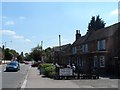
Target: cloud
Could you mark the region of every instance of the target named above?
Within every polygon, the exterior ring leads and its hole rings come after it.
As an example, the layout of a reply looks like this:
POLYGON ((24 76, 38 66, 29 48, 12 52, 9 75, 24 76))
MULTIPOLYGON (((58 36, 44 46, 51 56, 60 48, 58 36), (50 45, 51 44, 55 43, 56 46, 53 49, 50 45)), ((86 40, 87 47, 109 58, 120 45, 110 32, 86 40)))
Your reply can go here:
POLYGON ((26 38, 25 37, 21 35, 17 35, 15 31, 9 30, 0 30, 0 35, 7 35, 13 37, 15 39, 17 39, 28 42, 31 42, 31 40, 26 38))
POLYGON ((113 15, 117 15, 120 14, 120 10, 116 9, 110 12, 112 13, 109 14, 113 15))
POLYGON ((0 34, 8 35, 12 36, 13 34, 13 36, 17 34, 13 31, 9 30, 0 30, 0 34))
POLYGON ((20 16, 19 19, 23 20, 26 19, 24 16, 20 16))
POLYGON ((25 41, 30 42, 32 41, 29 39, 25 39, 25 41))
POLYGON ((5 25, 14 25, 16 23, 13 21, 9 21, 5 22, 5 25))

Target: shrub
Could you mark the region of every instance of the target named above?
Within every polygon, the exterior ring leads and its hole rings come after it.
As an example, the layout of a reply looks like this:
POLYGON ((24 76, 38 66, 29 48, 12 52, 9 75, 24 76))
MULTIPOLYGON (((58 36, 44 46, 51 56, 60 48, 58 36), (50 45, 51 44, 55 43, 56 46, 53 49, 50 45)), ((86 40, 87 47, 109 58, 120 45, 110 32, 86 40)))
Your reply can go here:
POLYGON ((55 70, 55 66, 52 64, 42 64, 41 63, 40 68, 44 69, 43 75, 44 74, 46 76, 50 77, 54 77, 56 73, 55 70))
POLYGON ((41 68, 45 68, 51 66, 53 66, 53 64, 47 63, 43 64, 40 65, 41 68))

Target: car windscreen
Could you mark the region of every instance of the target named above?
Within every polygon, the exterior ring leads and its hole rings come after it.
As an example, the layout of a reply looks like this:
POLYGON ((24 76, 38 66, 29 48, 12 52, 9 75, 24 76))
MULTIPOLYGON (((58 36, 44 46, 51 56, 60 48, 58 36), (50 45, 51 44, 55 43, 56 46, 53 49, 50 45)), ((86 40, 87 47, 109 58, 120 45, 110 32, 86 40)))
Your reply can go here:
POLYGON ((9 63, 9 65, 13 65, 16 66, 18 64, 16 63, 9 63))

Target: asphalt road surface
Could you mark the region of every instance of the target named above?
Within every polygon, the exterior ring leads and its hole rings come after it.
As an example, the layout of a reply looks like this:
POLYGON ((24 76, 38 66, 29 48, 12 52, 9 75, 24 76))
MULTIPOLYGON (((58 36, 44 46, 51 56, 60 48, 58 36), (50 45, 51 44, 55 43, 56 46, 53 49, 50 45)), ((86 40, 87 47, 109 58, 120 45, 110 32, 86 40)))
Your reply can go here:
POLYGON ((5 69, 5 64, 2 68, 2 88, 20 88, 22 85, 26 76, 29 69, 30 65, 20 64, 20 71, 16 72, 6 72, 5 69))

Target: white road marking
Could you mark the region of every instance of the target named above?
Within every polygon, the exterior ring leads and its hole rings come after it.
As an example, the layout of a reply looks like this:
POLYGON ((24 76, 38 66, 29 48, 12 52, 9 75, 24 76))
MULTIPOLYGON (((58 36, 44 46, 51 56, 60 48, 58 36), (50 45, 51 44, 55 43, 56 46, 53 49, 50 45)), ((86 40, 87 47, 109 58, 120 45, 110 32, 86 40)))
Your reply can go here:
POLYGON ((23 83, 21 87, 21 90, 22 90, 26 87, 27 81, 27 77, 28 77, 31 66, 30 66, 28 70, 27 74, 23 83))

